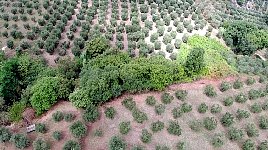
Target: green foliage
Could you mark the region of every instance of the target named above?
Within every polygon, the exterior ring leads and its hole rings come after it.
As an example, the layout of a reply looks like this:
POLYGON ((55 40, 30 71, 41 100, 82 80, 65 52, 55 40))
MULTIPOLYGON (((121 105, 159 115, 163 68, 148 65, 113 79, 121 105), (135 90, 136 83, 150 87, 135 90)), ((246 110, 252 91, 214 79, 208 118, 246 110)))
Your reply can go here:
POLYGON ((260 113, 262 110, 262 108, 260 104, 258 103, 254 103, 254 104, 250 106, 250 111, 253 113, 260 113))
POLYGON ((236 115, 237 119, 242 120, 240 119, 245 119, 250 117, 250 112, 246 111, 247 110, 238 109, 236 113, 236 115))
POLYGON ((131 128, 130 122, 121 122, 119 125, 119 130, 121 134, 125 134, 130 133, 128 132, 132 129, 131 128))
POLYGON ((261 142, 258 146, 258 150, 267 150, 268 148, 268 141, 264 140, 266 141, 261 142))
POLYGON ((226 97, 228 98, 224 99, 224 106, 231 106, 233 104, 234 100, 232 97, 226 97))
POLYGON ((232 86, 230 82, 223 81, 220 86, 220 91, 223 92, 224 92, 232 88, 232 86))
POLYGON ((228 137, 231 141, 235 141, 240 140, 243 138, 244 134, 242 130, 240 129, 234 128, 230 128, 232 129, 229 129, 228 133, 228 137))
POLYGON ((63 147, 63 150, 81 150, 81 147, 78 142, 71 140, 70 140, 66 142, 63 147))
POLYGON ((242 93, 238 94, 235 98, 235 101, 239 103, 245 103, 247 100, 248 99, 246 95, 242 93))
POLYGON ((35 128, 37 132, 44 133, 47 131, 45 124, 41 123, 37 123, 39 124, 36 124, 35 128))
POLYGON ((107 107, 109 108, 106 108, 105 112, 105 116, 110 119, 114 119, 114 118, 116 114, 116 110, 112 107, 107 107))
POLYGON ((268 120, 267 116, 260 116, 259 120, 258 124, 259 122, 259 127, 262 129, 268 129, 268 120))
POLYGON ((103 135, 103 131, 100 129, 98 129, 94 131, 94 136, 98 137, 102 137, 103 135))
POLYGON ((84 112, 82 118, 83 116, 84 121, 88 122, 92 122, 92 123, 99 119, 100 114, 99 110, 97 106, 90 104, 92 105, 88 105, 88 106, 84 112))
POLYGON ((60 111, 56 111, 56 112, 52 114, 52 117, 55 122, 58 122, 63 120, 64 118, 64 114, 60 111))
POLYGON ((23 149, 29 146, 30 146, 30 142, 25 135, 21 134, 13 134, 11 137, 10 141, 14 144, 15 144, 16 148, 23 149))
POLYGON ((62 133, 59 131, 54 131, 52 134, 53 138, 58 141, 62 139, 62 133))
POLYGON ((140 137, 142 142, 145 143, 150 143, 152 139, 152 133, 151 133, 146 129, 142 129, 142 135, 140 137))
POLYGON ((256 148, 255 149, 256 146, 254 142, 250 139, 247 140, 243 143, 242 148, 244 150, 255 150, 256 148))
POLYGON ((245 130, 248 136, 251 137, 258 137, 259 136, 259 132, 256 126, 254 126, 256 125, 252 123, 248 123, 246 126, 245 130))
POLYGON ((212 117, 206 117, 203 121, 204 127, 208 130, 212 130, 216 129, 217 125, 217 121, 216 118, 212 117))
POLYGON ((220 113, 222 111, 222 107, 218 104, 213 104, 211 108, 211 113, 213 114, 220 113))
POLYGON ((87 128, 81 121, 77 121, 75 122, 71 125, 69 129, 70 129, 70 131, 75 138, 81 138, 85 136, 87 132, 87 128))
POLYGON ((181 107, 175 107, 172 111, 173 118, 176 119, 182 116, 184 112, 182 111, 181 107))
POLYGON ((132 111, 132 115, 135 121, 139 123, 143 123, 144 121, 148 120, 147 114, 144 112, 143 112, 136 108, 135 107, 132 111))
POLYGON ((176 149, 179 150, 186 150, 186 143, 184 142, 178 142, 176 145, 176 149))
POLYGON ((180 136, 181 134, 182 129, 181 128, 179 124, 177 124, 179 123, 175 121, 171 121, 170 120, 169 125, 167 129, 168 133, 173 135, 180 136))
POLYGON ((256 81, 253 77, 248 77, 250 78, 247 78, 246 83, 248 85, 252 85, 257 82, 256 81))
POLYGON ((200 132, 203 127, 203 125, 201 121, 199 120, 194 120, 190 122, 189 125, 189 126, 191 129, 192 130, 196 132, 200 132))
POLYGON ((99 55, 103 53, 108 50, 110 46, 109 45, 107 40, 102 37, 97 37, 99 38, 96 38, 92 40, 86 44, 85 53, 85 58, 87 59, 91 59, 98 56, 99 55))
POLYGON ((252 89, 248 91, 248 98, 251 100, 257 99, 257 98, 261 97, 262 93, 262 91, 253 89, 252 89))
POLYGON ((182 101, 184 101, 186 98, 188 94, 189 93, 185 90, 178 90, 175 92, 175 96, 178 97, 176 98, 182 101))
POLYGON ((120 150, 118 149, 122 150, 125 150, 127 146, 127 143, 121 138, 117 136, 113 136, 113 138, 112 136, 109 142, 109 150, 120 150))
POLYGON ((268 101, 265 101, 262 105, 262 109, 266 111, 267 109, 268 111, 268 101))
POLYGON ((3 143, 9 141, 11 137, 11 132, 9 131, 10 130, 4 127, 0 127, 0 142, 3 143))
POLYGON ((166 104, 170 104, 171 102, 174 98, 171 94, 170 96, 170 93, 164 93, 163 95, 162 93, 161 99, 162 103, 166 104))
POLYGON ((226 112, 221 119, 221 124, 225 127, 230 127, 234 122, 234 116, 228 112, 226 112))
POLYGON ((155 111, 157 115, 160 115, 164 113, 165 111, 165 107, 166 109, 165 105, 161 104, 155 106, 155 111))
POLYGON ((233 88, 236 89, 241 89, 243 86, 243 82, 238 79, 233 83, 233 88))
POLYGON ((50 150, 50 146, 48 142, 47 142, 43 139, 38 138, 38 140, 37 138, 34 142, 33 140, 33 146, 34 150, 50 150))
POLYGON ((213 86, 211 85, 207 85, 204 90, 204 94, 208 96, 209 97, 213 97, 217 96, 217 94, 213 86))
POLYGON ((156 102, 156 100, 154 96, 147 96, 146 100, 146 104, 150 106, 155 106, 156 102))
POLYGON ((192 111, 192 105, 186 103, 182 103, 184 104, 181 104, 180 108, 183 113, 187 113, 192 111))
POLYGON ((64 119, 66 122, 70 122, 74 120, 75 116, 75 115, 71 113, 68 113, 64 115, 64 119))
POLYGON ((132 100, 134 99, 131 97, 127 97, 129 98, 125 98, 121 103, 124 107, 131 111, 135 108, 136 108, 136 102, 132 100))
POLYGON ((151 130, 155 133, 161 131, 164 127, 164 123, 158 120, 158 121, 152 123, 151 126, 151 130))
POLYGON ((186 70, 187 75, 190 76, 195 76, 201 74, 203 70, 205 65, 204 62, 204 53, 205 53, 204 49, 199 48, 196 48, 192 49, 187 57, 185 64, 185 66, 184 66, 186 70))
POLYGON ((215 134, 212 138, 211 143, 213 146, 213 147, 218 148, 223 146, 224 144, 224 139, 223 135, 219 134, 215 134))
POLYGON ((26 103, 22 101, 18 102, 13 103, 13 105, 9 108, 9 112, 7 113, 9 113, 9 117, 11 121, 18 122, 22 119, 22 114, 24 111, 26 107, 26 103))
POLYGON ((164 145, 157 145, 155 149, 156 150, 170 150, 170 148, 168 146, 164 145))
POLYGON ((206 113, 207 109, 208 111, 208 107, 205 103, 201 103, 198 108, 198 112, 201 113, 206 113))
POLYGON ((52 105, 56 103, 58 99, 63 98, 63 99, 67 98, 70 92, 70 85, 68 81, 60 77, 43 77, 39 79, 38 79, 36 83, 31 87, 31 95, 30 100, 32 107, 37 111, 35 112, 39 115, 46 111, 50 109, 52 105))

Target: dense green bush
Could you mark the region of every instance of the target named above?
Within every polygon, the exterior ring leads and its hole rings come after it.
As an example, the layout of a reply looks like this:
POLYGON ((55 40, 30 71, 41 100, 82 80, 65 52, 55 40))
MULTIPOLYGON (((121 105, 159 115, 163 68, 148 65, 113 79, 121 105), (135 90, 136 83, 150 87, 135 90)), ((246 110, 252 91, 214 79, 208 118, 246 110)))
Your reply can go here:
POLYGON ((268 129, 268 120, 267 116, 260 116, 259 120, 258 124, 259 122, 259 127, 262 129, 268 129))
POLYGON ((242 120, 240 119, 245 119, 250 117, 250 112, 246 111, 247 110, 238 109, 236 113, 236 115, 237 119, 242 120))
POLYGON ((259 132, 256 126, 254 126, 256 125, 252 123, 248 123, 246 126, 245 130, 248 136, 251 137, 258 137, 259 136, 259 132))
POLYGON ((43 139, 38 138, 38 140, 37 138, 34 142, 33 140, 33 149, 36 150, 50 150, 50 146, 48 142, 47 142, 43 139))
POLYGON ((213 114, 220 113, 222 111, 222 107, 218 104, 213 104, 211 107, 211 113, 213 114))
POLYGON ((175 107, 172 111, 173 118, 176 119, 182 116, 184 112, 182 111, 181 107, 175 107))
POLYGON ((186 103, 182 103, 184 104, 181 104, 180 108, 183 113, 187 113, 192 111, 192 105, 186 103))
POLYGON ((212 147, 218 148, 223 146, 224 144, 224 138, 222 134, 216 134, 212 137, 211 144, 214 146, 212 147))
POLYGON ((186 143, 184 142, 178 142, 176 145, 176 149, 179 150, 186 150, 186 143))
POLYGON ((220 84, 220 91, 223 92, 224 92, 232 88, 232 87, 231 83, 224 81, 220 84))
POLYGON ((16 134, 12 135, 10 140, 14 145, 15 143, 16 148, 23 149, 29 146, 30 146, 30 142, 25 135, 21 134, 16 134))
POLYGON ((36 124, 35 129, 37 132, 44 133, 47 131, 45 124, 41 123, 37 123, 39 124, 36 124))
POLYGON ((250 106, 250 111, 253 113, 260 113, 262 110, 262 108, 260 104, 258 103, 254 103, 254 104, 250 106))
POLYGON ((242 130, 240 129, 234 128, 230 128, 232 129, 229 129, 228 133, 228 137, 231 141, 235 141, 240 140, 244 137, 244 134, 242 130))
POLYGON ((161 131, 164 127, 164 123, 158 120, 158 121, 152 123, 151 125, 151 129, 154 133, 157 132, 161 131))
POLYGON ((115 136, 111 137, 111 138, 109 142, 109 150, 120 150, 118 149, 122 150, 125 150, 127 146, 127 144, 123 139, 118 136, 115 136))
POLYGON ((114 118, 116 114, 116 110, 112 107, 107 107, 109 108, 106 108, 105 112, 105 116, 110 119, 114 119, 114 118))
POLYGON ((143 123, 144 121, 148 120, 148 117, 146 113, 139 110, 140 109, 134 108, 132 111, 132 115, 135 121, 139 123, 143 123))
POLYGON ((257 82, 256 81, 253 77, 248 77, 250 78, 247 78, 246 83, 248 85, 252 85, 257 82))
POLYGON ((217 94, 213 86, 211 85, 207 85, 204 90, 204 94, 208 96, 209 97, 213 97, 217 96, 217 94))
POLYGON ((198 107, 198 112, 201 113, 206 113, 207 109, 208 111, 208 107, 205 103, 201 103, 198 107))
POLYGON ((79 143, 75 141, 71 140, 70 140, 66 142, 63 147, 63 150, 81 150, 81 147, 79 143))
POLYGON ((11 132, 9 131, 10 130, 4 127, 0 127, 0 142, 3 143, 9 141, 11 137, 11 132))
POLYGON ((168 146, 164 145, 157 145, 155 148, 155 150, 170 150, 170 148, 168 146))
POLYGON ((217 121, 216 118, 212 117, 206 117, 206 119, 205 117, 203 121, 204 127, 208 130, 212 130, 216 129, 217 125, 217 121))
POLYGON ((225 98, 223 102, 224 104, 224 106, 231 106, 232 105, 234 101, 233 97, 228 97, 226 98, 225 98))
POLYGON ((17 102, 13 103, 13 104, 9 109, 8 111, 10 120, 15 122, 19 122, 22 118, 22 114, 26 107, 26 103, 23 101, 19 101, 21 102, 17 102))
POLYGON ((174 98, 170 93, 166 93, 166 92, 161 95, 161 100, 163 104, 170 104, 171 102, 174 98))
POLYGON ((92 123, 99 119, 100 113, 98 107, 91 104, 92 105, 88 105, 88 106, 83 114, 83 116, 82 116, 84 120, 84 121, 88 122, 92 122, 92 123))
POLYGON ((174 121, 170 121, 168 126, 167 129, 168 133, 173 135, 180 136, 182 131, 182 130, 179 124, 177 123, 179 122, 174 121))
POLYGON ((189 93, 185 90, 177 90, 175 93, 176 98, 182 101, 184 101, 186 98, 188 94, 189 93))
POLYGON ((261 93, 262 94, 260 90, 258 90, 252 89, 248 91, 248 98, 251 100, 257 99, 257 98, 261 97, 261 93))
POLYGON ((243 82, 238 79, 233 83, 233 88, 236 89, 241 89, 243 86, 243 82))
POLYGON ((200 132, 201 131, 203 127, 203 123, 199 120, 194 120, 190 122, 189 125, 189 126, 191 129, 192 130, 196 132, 200 132))
POLYGON ((165 105, 161 104, 155 106, 155 111, 157 115, 160 115, 164 113, 165 111, 165 107, 166 109, 165 105))
POLYGON ((128 132, 132 129, 131 128, 130 122, 121 122, 119 125, 119 130, 121 134, 125 134, 130 133, 128 132))
POLYGON ((110 46, 109 45, 107 41, 105 41, 107 40, 101 37, 97 37, 99 38, 95 38, 88 43, 86 44, 85 51, 85 55, 86 59, 91 59, 98 56, 99 55, 103 53, 107 50, 108 50, 110 46))
POLYGON ((150 143, 152 139, 152 133, 151 133, 146 129, 142 129, 142 135, 140 137, 142 142, 145 143, 150 143))
POLYGON ((121 103, 124 107, 131 111, 136 108, 136 102, 132 100, 134 99, 131 97, 127 97, 129 98, 125 98, 121 103))
POLYGON ((235 100, 236 102, 241 103, 245 103, 247 100, 248 99, 246 95, 242 93, 241 93, 237 95, 236 94, 235 100))
POLYGON ((62 139, 62 133, 59 131, 54 131, 52 134, 53 138, 58 141, 62 139))
POLYGON ((261 142, 258 146, 258 150, 267 150, 268 148, 268 141, 264 140, 266 141, 261 142))
POLYGON ((155 106, 156 102, 156 100, 154 96, 147 96, 146 100, 146 104, 150 106, 155 106))
POLYGON ((58 122, 63 120, 64 118, 64 114, 60 111, 56 111, 56 112, 52 114, 52 117, 55 122, 58 122))
POLYGON ((230 127, 234 122, 234 117, 231 113, 227 112, 222 116, 221 120, 221 124, 226 127, 230 127))
POLYGON ((69 129, 70 129, 70 131, 75 138, 80 138, 84 137, 87 133, 87 128, 81 121, 77 121, 75 122, 71 125, 69 129))
POLYGON ((256 146, 254 142, 250 139, 247 140, 243 143, 242 148, 244 150, 254 150, 256 146))
POLYGON ((64 115, 64 119, 66 122, 70 122, 74 120, 75 116, 75 115, 71 113, 68 113, 64 115))

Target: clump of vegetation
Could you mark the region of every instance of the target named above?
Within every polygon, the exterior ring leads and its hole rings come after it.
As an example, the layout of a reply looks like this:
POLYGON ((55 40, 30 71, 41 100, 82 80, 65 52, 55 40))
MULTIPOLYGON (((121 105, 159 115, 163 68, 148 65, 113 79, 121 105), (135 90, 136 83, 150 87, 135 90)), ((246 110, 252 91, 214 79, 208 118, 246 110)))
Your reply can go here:
POLYGON ((209 97, 213 97, 217 96, 217 94, 213 86, 211 85, 207 85, 204 90, 204 94, 208 96, 209 97))
POLYGON ((177 90, 175 93, 176 98, 182 101, 184 101, 186 98, 188 94, 189 93, 185 90, 177 90))
POLYGON ((205 103, 201 103, 198 108, 198 112, 201 113, 206 113, 207 109, 208 111, 208 107, 205 103))
POLYGON ((63 150, 81 150, 81 147, 79 143, 75 141, 71 140, 70 140, 66 142, 63 147, 63 150))
POLYGON ((260 104, 258 103, 254 103, 254 104, 250 106, 250 111, 253 113, 260 113, 262 110, 262 108, 260 104))
POLYGON ((101 129, 96 129, 94 132, 94 136, 97 137, 102 137, 104 133, 103 132, 101 129))
POLYGON ((45 140, 39 138, 34 141, 33 142, 33 146, 34 150, 49 150, 50 148, 49 142, 48 144, 45 140))
POLYGON ((140 136, 142 142, 145 143, 150 143, 152 138, 152 133, 150 133, 147 129, 143 129, 142 132, 141 138, 140 136))
POLYGON ((155 106, 155 111, 157 115, 160 115, 164 113, 165 111, 165 105, 161 104, 155 106))
POLYGON ((219 88, 221 92, 224 92, 232 88, 232 86, 230 82, 223 81, 220 85, 220 88, 219 88))
POLYGON ((226 127, 230 127, 234 122, 234 117, 231 113, 227 112, 226 112, 221 119, 221 124, 226 127))
POLYGON ((267 79, 266 77, 262 75, 262 76, 259 77, 259 83, 263 83, 268 80, 267 79))
POLYGON ((157 132, 161 131, 164 127, 164 123, 158 120, 158 121, 152 123, 151 125, 151 129, 154 133, 157 132))
POLYGON ((264 140, 266 141, 261 142, 258 146, 258 150, 267 150, 268 148, 268 141, 264 140))
POLYGON ((106 108, 105 112, 105 116, 110 119, 114 119, 114 118, 116 114, 116 110, 112 107, 107 107, 109 108, 106 108))
POLYGON ((162 103, 166 104, 170 104, 171 102, 174 98, 171 94, 170 96, 170 93, 164 93, 163 95, 162 93, 161 99, 162 103))
POLYGON ((250 114, 248 111, 240 109, 238 109, 236 113, 237 120, 238 118, 239 120, 249 118, 250 114))
POLYGON ((37 132, 44 133, 45 133, 47 129, 46 128, 45 124, 41 123, 38 123, 38 125, 37 123, 35 127, 37 128, 35 128, 37 132))
POLYGON ((181 107, 177 107, 173 109, 172 112, 173 118, 176 119, 182 116, 184 112, 181 110, 181 107))
POLYGON ((254 126, 256 125, 252 123, 248 123, 246 126, 245 130, 248 136, 251 137, 258 137, 259 136, 259 132, 256 126, 254 126))
POLYGON ((257 82, 256 81, 253 77, 248 77, 250 78, 247 78, 246 83, 248 85, 252 85, 257 82))
POLYGON ((268 101, 266 101, 262 104, 262 108, 265 112, 265 110, 268 110, 268 101))
POLYGON ((186 143, 184 142, 178 142, 176 145, 176 149, 179 150, 186 150, 186 143))
POLYGON ((154 96, 147 96, 146 100, 146 104, 150 106, 155 106, 156 102, 156 100, 154 96))
POLYGON ((171 121, 170 120, 169 125, 167 129, 168 133, 174 135, 180 136, 181 134, 182 129, 181 128, 179 124, 177 124, 179 123, 175 121, 171 121))
POLYGON ((136 108, 132 110, 132 115, 135 121, 139 123, 143 123, 144 121, 148 120, 147 114, 146 113, 139 110, 139 109, 136 108))
POLYGON ((132 129, 131 128, 130 122, 121 122, 119 125, 119 130, 121 134, 125 134, 130 133, 128 132, 132 129))
POLYGON ((241 93, 239 94, 235 97, 235 101, 239 103, 245 103, 247 100, 247 96, 245 94, 241 93))
POLYGON ((254 142, 250 139, 247 140, 243 143, 242 148, 244 150, 254 150, 255 148, 256 147, 254 142))
POLYGON ((250 89, 252 90, 248 91, 248 98, 251 100, 257 99, 257 98, 261 97, 261 93, 262 94, 260 90, 250 89))
POLYGON ((211 108, 211 113, 213 114, 220 113, 222 111, 222 107, 218 104, 213 104, 211 108))
POLYGON ((231 106, 232 105, 234 101, 233 97, 226 97, 228 98, 224 99, 223 104, 224 102, 224 106, 231 106))
POLYGON ((261 116, 259 119, 259 127, 262 129, 268 129, 268 117, 266 116, 261 116))
POLYGON ((56 111, 56 112, 52 114, 52 117, 55 122, 58 122, 63 120, 64 118, 64 114, 60 111, 56 111))
POLYGON ((206 129, 211 131, 212 130, 216 129, 217 125, 217 121, 216 118, 212 117, 206 117, 203 121, 204 126, 206 129))
POLYGON ((134 145, 131 150, 145 150, 144 146, 138 145, 134 145))
POLYGON ((62 138, 62 133, 59 131, 54 131, 52 134, 53 138, 58 141, 60 141, 62 138))
POLYGON ((98 107, 92 104, 90 104, 90 106, 89 104, 84 112, 82 118, 83 116, 84 121, 88 122, 92 122, 92 123, 99 119, 100 113, 98 107))
POLYGON ((218 148, 223 146, 224 144, 224 138, 222 134, 216 134, 212 137, 211 144, 214 146, 212 147, 218 148))
POLYGON ((168 146, 164 145, 157 145, 155 149, 156 150, 170 150, 170 148, 168 146))
POLYGON ((70 122, 74 120, 75 116, 75 115, 71 113, 68 113, 64 115, 64 119, 66 122, 70 122))
POLYGON ((192 106, 190 104, 184 103, 180 106, 180 108, 183 113, 187 113, 192 111, 192 106))
POLYGON ((118 149, 122 150, 125 150, 127 146, 127 144, 121 137, 117 136, 113 136, 113 138, 112 136, 109 142, 109 150, 120 150, 118 149))
POLYGON ((77 121, 75 122, 70 126, 70 130, 72 134, 75 138, 81 138, 85 136, 87 132, 87 128, 81 121, 77 121))
POLYGON ((10 130, 4 127, 0 127, 0 142, 2 143, 6 142, 10 140, 12 134, 10 133, 12 132, 8 131, 10 130))
POLYGON ((135 108, 136 108, 136 102, 132 100, 134 99, 131 97, 129 97, 127 98, 122 101, 122 105, 126 108, 131 111, 135 108))
POLYGON ((10 140, 14 145, 15 143, 16 148, 23 149, 29 146, 30 146, 30 142, 29 140, 25 135, 21 134, 15 134, 13 135, 12 135, 10 140))
POLYGON ((202 122, 199 120, 194 120, 190 122, 189 125, 189 126, 191 129, 192 130, 196 132, 200 132, 202 130, 203 126, 202 122))
POLYGON ((237 79, 233 84, 233 88, 235 89, 239 89, 243 87, 243 82, 239 79, 237 79))
POLYGON ((228 137, 231 141, 235 141, 240 140, 243 138, 244 134, 242 130, 240 129, 235 128, 231 128, 228 132, 228 137))

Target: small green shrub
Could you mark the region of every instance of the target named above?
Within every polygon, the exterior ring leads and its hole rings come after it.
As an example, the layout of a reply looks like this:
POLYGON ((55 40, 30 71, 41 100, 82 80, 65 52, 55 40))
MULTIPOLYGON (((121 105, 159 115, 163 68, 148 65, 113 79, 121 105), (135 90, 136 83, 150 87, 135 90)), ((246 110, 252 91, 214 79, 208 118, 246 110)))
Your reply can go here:
POLYGON ((139 123, 143 123, 144 121, 148 120, 147 114, 143 112, 142 112, 136 108, 132 110, 132 115, 135 121, 139 123))
POLYGON ((8 131, 10 130, 4 127, 0 127, 0 142, 2 143, 6 142, 10 140, 12 134, 10 133, 12 132, 8 131))
POLYGON ((15 144, 16 148, 23 149, 29 146, 30 146, 30 142, 25 135, 21 134, 13 134, 11 137, 10 141, 14 144, 15 144))
POLYGON ((75 138, 81 138, 85 136, 87 132, 87 128, 81 121, 77 121, 75 122, 70 126, 70 130, 72 134, 75 138))
POLYGON ((53 138, 58 141, 60 141, 62 138, 62 133, 59 131, 54 131, 52 134, 53 138))
POLYGON ((96 129, 94 132, 94 136, 97 137, 102 137, 103 135, 103 131, 100 129, 96 129))
POLYGON ((114 119, 114 118, 116 114, 116 110, 112 107, 107 107, 109 108, 106 108, 105 112, 105 116, 110 119, 114 119))
POLYGON ((155 106, 155 111, 157 115, 160 115, 164 113, 165 111, 165 105, 161 104, 155 106))
POLYGON ((228 98, 224 99, 223 104, 224 102, 224 106, 231 106, 233 104, 234 100, 232 97, 226 97, 228 98))
POLYGON ((145 143, 150 143, 152 139, 152 133, 150 133, 147 129, 143 129, 142 132, 141 138, 140 136, 142 142, 145 143))
POLYGON ((170 104, 171 102, 174 98, 171 94, 170 96, 170 93, 164 93, 163 95, 162 93, 161 99, 162 103, 166 104, 170 104))
POLYGON ((49 150, 50 148, 49 142, 48 144, 45 140, 39 138, 34 141, 33 142, 33 146, 34 150, 49 150))
POLYGON ((19 122, 22 118, 22 114, 26 107, 26 106, 25 102, 14 102, 12 106, 10 107, 8 111, 10 120, 15 122, 19 122))
POLYGON ((125 150, 127 146, 127 144, 123 139, 118 136, 115 136, 111 137, 111 138, 109 142, 109 150, 125 150))
POLYGON ((41 123, 37 123, 39 124, 36 124, 35 129, 36 131, 41 133, 45 133, 47 129, 46 128, 45 124, 41 123))
POLYGON ((192 111, 192 106, 190 104, 184 103, 180 106, 182 108, 180 108, 183 113, 187 113, 192 111))
POLYGON ((213 97, 217 96, 217 94, 213 86, 211 85, 207 85, 204 90, 204 94, 208 96, 209 97, 213 97))
POLYGON ((261 142, 258 146, 258 150, 268 150, 268 141, 264 140, 266 141, 261 142))
POLYGON ((156 150, 170 150, 170 148, 168 146, 164 145, 157 145, 155 149, 156 150))
POLYGON ((216 129, 217 125, 217 121, 216 118, 212 117, 206 117, 203 121, 204 126, 206 129, 211 131, 212 130, 216 129))
POLYGON ((222 134, 215 134, 212 138, 211 143, 213 147, 218 148, 222 147, 224 144, 224 138, 222 134))
POLYGON ((239 89, 243 87, 243 82, 241 80, 237 79, 233 84, 233 88, 235 89, 239 89))
POLYGON ((238 109, 236 113, 237 120, 238 118, 239 120, 249 118, 250 114, 248 111, 240 109, 238 109))
POLYGON ((67 141, 64 145, 63 150, 81 150, 81 147, 79 143, 75 141, 71 140, 67 141))
POLYGON ((268 120, 267 116, 261 116, 259 119, 259 127, 262 129, 268 129, 268 120))
POLYGON ((243 143, 242 148, 244 150, 255 150, 256 148, 255 143, 251 140, 249 139, 247 140, 243 143))
POLYGON ((158 121, 152 123, 151 125, 151 129, 154 133, 157 132, 161 131, 164 127, 164 123, 158 120, 158 121))
POLYGON ((254 126, 256 125, 252 123, 248 123, 246 126, 245 130, 248 136, 251 137, 258 137, 259 136, 259 132, 256 126, 254 126))
POLYGON ((208 111, 208 107, 205 103, 201 103, 198 108, 198 112, 201 113, 206 113, 207 109, 208 111))
POLYGON ((129 97, 127 98, 122 101, 122 105, 126 108, 131 111, 135 108, 136 108, 136 102, 132 100, 134 99, 131 97, 129 97))
POLYGON ((173 118, 176 119, 182 116, 184 112, 182 111, 180 107, 177 107, 173 109, 172 112, 173 118))
POLYGON ((189 93, 185 90, 178 90, 175 92, 175 96, 178 97, 176 98, 182 101, 184 101, 186 98, 188 94, 189 93))
POLYGON ((258 103, 254 103, 254 104, 250 106, 250 111, 253 113, 260 113, 262 110, 262 108, 260 104, 258 103))
POLYGON ((203 125, 201 121, 199 120, 194 120, 190 122, 189 125, 189 126, 191 129, 192 130, 196 132, 200 132, 202 129, 203 125))
POLYGON ((246 95, 242 93, 238 94, 235 98, 235 101, 239 103, 245 103, 247 100, 248 99, 246 95))
POLYGON ((228 112, 226 112, 221 119, 221 124, 226 127, 230 127, 234 122, 234 116, 228 112))
POLYGON ((222 111, 222 107, 218 104, 213 104, 211 108, 211 113, 213 114, 220 113, 222 111))
POLYGON ((177 124, 179 123, 175 121, 171 121, 170 120, 169 125, 167 129, 168 133, 174 135, 180 136, 181 134, 182 129, 181 128, 179 124, 177 124))
POLYGON ((70 113, 68 113, 64 115, 64 119, 66 122, 70 122, 74 120, 75 117, 74 114, 70 113))
POLYGON ((220 91, 223 92, 224 92, 232 88, 232 86, 230 82, 223 81, 220 86, 220 91))
POLYGON ((251 100, 257 99, 257 98, 261 97, 261 91, 259 90, 252 89, 248 91, 248 98, 251 100))
POLYGON ((260 76, 259 79, 259 83, 263 83, 267 81, 267 78, 264 76, 260 76))
POLYGON ((186 143, 184 142, 178 142, 176 145, 176 150, 186 150, 186 143))
POLYGON ((268 101, 265 101, 262 105, 262 109, 264 110, 268 110, 268 101))
POLYGON ((133 150, 145 150, 144 146, 139 145, 135 145, 130 149, 133 150))
POLYGON ((132 129, 131 128, 130 122, 121 122, 119 125, 119 130, 121 134, 125 134, 130 133, 128 132, 132 129))
POLYGON ((92 122, 92 123, 99 119, 100 113, 98 107, 92 104, 89 104, 83 114, 83 116, 82 116, 84 121, 88 122, 92 122))
POLYGON ((248 77, 250 78, 247 78, 246 83, 248 85, 252 85, 257 82, 256 81, 253 77, 248 77))
POLYGON ((52 117, 55 122, 58 122, 63 120, 64 118, 64 114, 60 111, 56 111, 56 112, 52 114, 52 117))
POLYGON ((150 106, 155 106, 156 102, 156 100, 154 96, 147 96, 146 100, 146 104, 150 106))
POLYGON ((240 129, 235 128, 231 128, 228 132, 228 136, 229 140, 234 141, 241 140, 243 138, 244 134, 242 130, 240 129))

